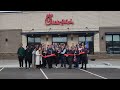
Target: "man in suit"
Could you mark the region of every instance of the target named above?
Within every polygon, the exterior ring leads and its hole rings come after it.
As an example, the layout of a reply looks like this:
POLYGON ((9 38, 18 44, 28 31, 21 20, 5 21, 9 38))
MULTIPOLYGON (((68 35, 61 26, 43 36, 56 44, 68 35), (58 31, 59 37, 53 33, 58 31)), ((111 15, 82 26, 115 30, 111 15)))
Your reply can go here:
POLYGON ((74 55, 74 52, 73 48, 71 46, 71 49, 70 47, 68 51, 67 49, 67 54, 73 54, 73 55, 68 55, 69 68, 67 69, 72 69, 72 64, 74 55))
POLYGON ((65 68, 66 68, 66 60, 64 54, 66 54, 66 50, 65 46, 62 46, 61 49, 61 67, 63 67, 63 63, 65 68))
POLYGON ((30 66, 32 61, 31 57, 32 59, 32 49, 28 46, 26 46, 25 55, 25 66, 27 70, 27 61, 29 65, 29 70, 30 68, 30 66))
MULTIPOLYGON (((52 61, 53 63, 52 57, 47 57, 48 68, 50 68, 51 70, 52 66, 52 61)), ((47 55, 49 55, 53 54, 53 50, 51 45, 49 45, 47 49, 47 55)))
POLYGON ((82 46, 82 52, 84 52, 84 54, 81 54, 81 59, 82 65, 81 69, 83 69, 83 65, 85 65, 85 71, 87 68, 88 59, 87 55, 88 51, 85 47, 86 46, 82 46))
POLYGON ((25 55, 25 49, 21 46, 23 46, 22 43, 18 49, 17 53, 19 61, 19 64, 20 68, 23 68, 23 62, 25 55))

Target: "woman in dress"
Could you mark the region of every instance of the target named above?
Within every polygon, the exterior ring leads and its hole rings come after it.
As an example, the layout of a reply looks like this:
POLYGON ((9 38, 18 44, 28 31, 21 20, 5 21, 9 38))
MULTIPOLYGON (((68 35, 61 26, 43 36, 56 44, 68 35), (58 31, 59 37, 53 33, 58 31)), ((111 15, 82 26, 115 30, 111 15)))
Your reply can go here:
POLYGON ((32 53, 32 66, 34 69, 35 65, 36 55, 36 48, 35 48, 32 53))
POLYGON ((36 52, 36 60, 35 65, 36 63, 36 68, 40 68, 40 67, 42 64, 42 51, 41 47, 39 47, 36 52))

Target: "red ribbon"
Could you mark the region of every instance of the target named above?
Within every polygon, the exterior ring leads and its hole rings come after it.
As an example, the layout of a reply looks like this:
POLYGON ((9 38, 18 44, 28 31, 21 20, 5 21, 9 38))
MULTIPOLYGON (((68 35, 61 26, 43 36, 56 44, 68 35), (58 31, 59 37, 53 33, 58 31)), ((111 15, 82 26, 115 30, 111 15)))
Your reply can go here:
POLYGON ((43 58, 46 58, 56 56, 55 54, 50 54, 52 55, 48 55, 44 56, 42 55, 43 58))
POLYGON ((85 52, 80 52, 80 54, 85 54, 85 52))
MULTIPOLYGON (((64 56, 69 57, 67 56, 71 56, 78 55, 85 54, 85 52, 81 52, 78 54, 64 54, 64 56)), ((43 58, 53 57, 57 55, 54 54, 50 54, 52 55, 48 55, 44 56, 42 55, 43 58)))
POLYGON ((64 56, 69 57, 67 56, 71 56, 78 55, 85 54, 85 52, 81 52, 78 54, 64 54, 64 56))
POLYGON ((74 56, 74 54, 64 54, 64 56, 67 56, 65 57, 70 56, 74 56))

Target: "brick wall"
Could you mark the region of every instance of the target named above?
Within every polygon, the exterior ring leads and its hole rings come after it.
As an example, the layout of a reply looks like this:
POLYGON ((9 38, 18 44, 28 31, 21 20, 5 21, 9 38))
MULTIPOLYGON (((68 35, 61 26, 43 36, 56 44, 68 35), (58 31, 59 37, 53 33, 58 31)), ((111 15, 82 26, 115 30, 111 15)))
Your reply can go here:
POLYGON ((17 55, 16 54, 20 44, 22 43, 22 39, 21 34, 22 30, 21 29, 17 29, 15 30, 0 30, 0 59, 16 59, 17 57, 17 55), (6 41, 7 38, 8 41, 6 41))

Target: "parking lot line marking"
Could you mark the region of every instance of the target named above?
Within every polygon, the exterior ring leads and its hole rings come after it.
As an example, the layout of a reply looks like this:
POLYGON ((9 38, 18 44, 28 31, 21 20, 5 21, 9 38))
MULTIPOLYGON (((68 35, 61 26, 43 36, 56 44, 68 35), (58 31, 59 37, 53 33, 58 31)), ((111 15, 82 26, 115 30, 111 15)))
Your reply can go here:
POLYGON ((97 74, 95 74, 86 70, 80 69, 81 70, 90 74, 95 76, 105 79, 109 79, 107 78, 106 78, 97 74))
POLYGON ((44 75, 46 79, 48 79, 47 75, 44 73, 42 69, 40 69, 43 74, 44 75))
POLYGON ((1 72, 4 68, 3 66, 2 69, 0 69, 1 72))

